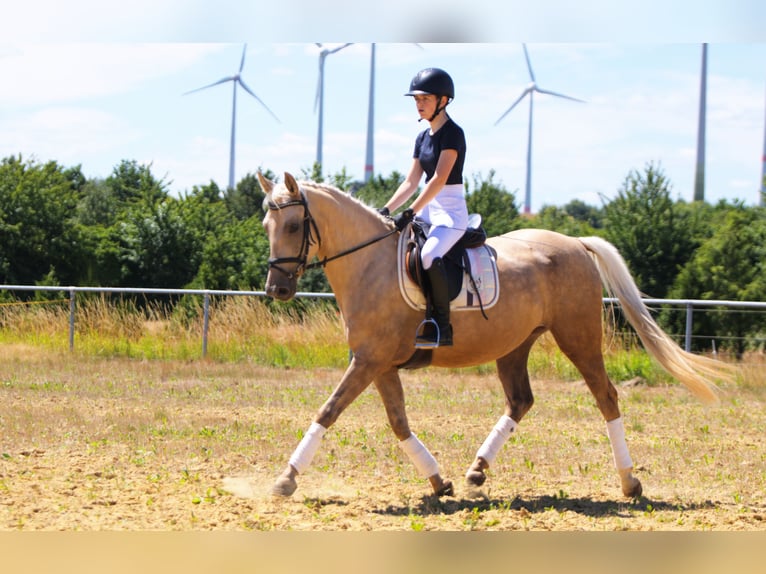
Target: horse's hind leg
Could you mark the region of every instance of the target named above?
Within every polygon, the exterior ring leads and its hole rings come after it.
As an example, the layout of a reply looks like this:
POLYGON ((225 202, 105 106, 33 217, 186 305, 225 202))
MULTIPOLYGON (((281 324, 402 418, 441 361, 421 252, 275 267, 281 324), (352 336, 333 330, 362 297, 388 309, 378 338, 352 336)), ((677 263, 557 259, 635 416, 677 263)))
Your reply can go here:
POLYGON ((510 437, 523 417, 532 407, 534 399, 530 384, 527 366, 527 361, 531 347, 543 331, 535 331, 520 347, 496 361, 497 369, 506 397, 506 404, 505 411, 479 449, 473 462, 466 473, 466 479, 469 485, 479 487, 486 481, 485 471, 489 468, 501 448, 510 437))
POLYGON ((607 432, 611 444, 614 462, 620 477, 622 490, 626 497, 639 497, 642 492, 642 486, 639 480, 633 476, 633 465, 626 443, 623 422, 619 408, 617 391, 607 375, 601 348, 601 318, 600 313, 595 316, 596 320, 591 318, 569 319, 564 329, 551 329, 552 333, 562 351, 573 363, 583 376, 588 388, 596 399, 597 405, 606 422, 607 432))
POLYGON ((422 477, 428 479, 436 496, 453 495, 454 491, 452 481, 445 481, 440 475, 437 461, 417 437, 410 429, 406 414, 404 396, 400 378, 397 369, 393 369, 376 378, 375 384, 384 404, 391 427, 400 442, 400 447, 408 456, 422 477))

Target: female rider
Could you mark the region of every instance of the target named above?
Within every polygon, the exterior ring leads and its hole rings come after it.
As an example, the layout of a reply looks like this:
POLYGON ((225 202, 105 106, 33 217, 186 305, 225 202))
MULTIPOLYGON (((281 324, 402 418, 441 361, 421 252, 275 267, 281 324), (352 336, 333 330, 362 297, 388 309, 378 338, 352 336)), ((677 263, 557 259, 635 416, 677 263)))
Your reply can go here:
POLYGON ((416 337, 415 347, 452 346, 453 340, 450 319, 450 306, 446 271, 442 259, 462 236, 467 228, 468 218, 462 174, 466 151, 466 142, 463 130, 446 114, 446 107, 454 98, 454 85, 450 76, 442 69, 428 68, 419 72, 412 80, 406 96, 413 96, 420 119, 426 119, 431 126, 416 137, 413 162, 405 179, 380 211, 386 215, 402 206, 417 191, 420 180, 425 172, 425 186, 410 207, 412 213, 431 225, 421 256, 431 295, 432 317, 439 330, 429 321, 416 337))

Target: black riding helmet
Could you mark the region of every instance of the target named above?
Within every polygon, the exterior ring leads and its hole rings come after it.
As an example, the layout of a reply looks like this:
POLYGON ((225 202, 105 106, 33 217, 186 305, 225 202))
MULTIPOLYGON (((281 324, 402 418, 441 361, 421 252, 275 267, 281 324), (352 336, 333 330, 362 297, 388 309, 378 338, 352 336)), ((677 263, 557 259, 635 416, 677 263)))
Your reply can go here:
POLYGON ((452 79, 447 72, 438 68, 426 68, 417 73, 410 83, 410 91, 404 95, 409 96, 428 94, 432 94, 438 96, 447 96, 450 100, 454 99, 454 85, 452 79))
MULTIPOLYGON (((452 79, 448 73, 441 69, 437 68, 426 68, 417 73, 415 77, 411 80, 409 92, 403 95, 410 96, 430 94, 438 97, 445 96, 448 98, 448 103, 454 99, 454 84, 452 79)), ((435 118, 443 108, 438 105, 431 120, 435 118)))

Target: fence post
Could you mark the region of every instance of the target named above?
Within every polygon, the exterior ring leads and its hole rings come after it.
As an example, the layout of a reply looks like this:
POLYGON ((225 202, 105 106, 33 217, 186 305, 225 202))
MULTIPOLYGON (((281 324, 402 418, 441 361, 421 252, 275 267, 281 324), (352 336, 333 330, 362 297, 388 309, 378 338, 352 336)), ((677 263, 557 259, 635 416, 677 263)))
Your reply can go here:
POLYGON ((74 348, 75 320, 75 304, 76 290, 72 287, 70 287, 69 292, 69 307, 70 311, 69 316, 69 348, 72 352, 74 348))
POLYGON ((689 353, 691 350, 692 329, 693 319, 692 320, 693 313, 693 306, 691 302, 687 302, 686 307, 686 320, 685 343, 685 350, 689 353))
POLYGON ((207 353, 208 332, 209 324, 210 293, 205 291, 204 295, 203 312, 203 323, 202 346, 202 357, 205 358, 207 353))

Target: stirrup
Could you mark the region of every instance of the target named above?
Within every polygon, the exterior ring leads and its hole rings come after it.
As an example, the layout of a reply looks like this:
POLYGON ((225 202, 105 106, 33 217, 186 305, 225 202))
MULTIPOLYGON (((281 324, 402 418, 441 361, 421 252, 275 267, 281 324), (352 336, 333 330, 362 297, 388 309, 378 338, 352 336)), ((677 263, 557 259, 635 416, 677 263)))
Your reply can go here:
POLYGON ((433 318, 428 318, 423 320, 416 330, 416 335, 414 345, 415 348, 422 349, 430 349, 438 347, 441 340, 441 333, 437 322, 433 318), (430 324, 434 326, 436 336, 434 341, 419 340, 419 337, 423 336, 426 326, 430 324))

